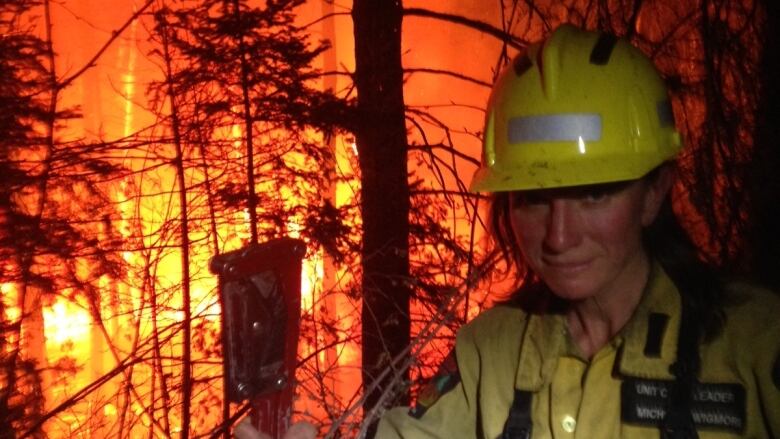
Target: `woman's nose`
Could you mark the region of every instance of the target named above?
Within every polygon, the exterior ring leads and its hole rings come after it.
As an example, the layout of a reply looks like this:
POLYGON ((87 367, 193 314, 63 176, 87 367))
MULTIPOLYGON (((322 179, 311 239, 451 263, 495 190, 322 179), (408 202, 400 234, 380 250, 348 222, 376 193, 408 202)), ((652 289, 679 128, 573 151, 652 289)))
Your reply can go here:
POLYGON ((579 244, 581 240, 581 226, 577 208, 573 200, 561 199, 553 199, 549 201, 549 214, 544 242, 546 250, 555 253, 561 253, 579 244))

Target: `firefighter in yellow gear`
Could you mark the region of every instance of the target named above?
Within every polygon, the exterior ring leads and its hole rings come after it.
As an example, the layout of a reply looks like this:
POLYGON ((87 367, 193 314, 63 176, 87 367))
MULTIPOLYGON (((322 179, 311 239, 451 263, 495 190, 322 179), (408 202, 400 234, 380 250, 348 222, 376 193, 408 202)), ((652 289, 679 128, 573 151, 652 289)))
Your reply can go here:
MULTIPOLYGON (((519 288, 508 301, 485 312, 458 332, 455 349, 412 408, 393 408, 382 417, 376 435, 378 439, 473 438, 487 439, 544 438, 780 438, 780 298, 774 293, 748 284, 725 281, 715 269, 704 263, 676 219, 669 196, 675 173, 673 162, 682 146, 663 82, 650 60, 624 40, 563 25, 542 42, 531 46, 499 77, 488 104, 481 165, 470 184, 473 191, 491 193, 490 225, 493 236, 505 259, 519 268, 519 288)), ((314 437, 312 430, 300 437, 314 437)))
POLYGON ((673 162, 682 145, 663 82, 650 60, 625 40, 562 25, 543 42, 530 46, 499 78, 488 104, 481 165, 472 182, 472 190, 492 193, 490 220, 493 236, 506 259, 520 270, 519 289, 508 302, 487 311, 458 331, 454 353, 411 408, 393 408, 381 419, 376 438, 769 438, 780 437, 780 300, 776 294, 753 286, 723 281, 716 270, 699 260, 696 251, 674 216, 669 195, 675 173, 673 162))
MULTIPOLYGON (((583 357, 568 337, 564 315, 512 306, 498 306, 484 313, 458 332, 456 348, 457 368, 442 372, 438 380, 449 379, 452 387, 438 396, 438 400, 422 401, 429 407, 396 408, 384 415, 376 438, 505 438, 513 437, 554 438, 659 438, 662 422, 669 408, 670 392, 675 379, 670 367, 675 363, 681 320, 680 294, 661 267, 655 265, 643 297, 631 320, 612 340, 589 359, 583 357), (510 415, 519 403, 528 418, 528 436, 507 434, 510 415)), ((777 358, 780 353, 780 328, 776 316, 780 303, 775 294, 747 286, 734 286, 728 291, 733 300, 724 308, 727 318, 721 335, 700 346, 700 366, 689 407, 700 438, 780 438, 780 372, 777 358)))

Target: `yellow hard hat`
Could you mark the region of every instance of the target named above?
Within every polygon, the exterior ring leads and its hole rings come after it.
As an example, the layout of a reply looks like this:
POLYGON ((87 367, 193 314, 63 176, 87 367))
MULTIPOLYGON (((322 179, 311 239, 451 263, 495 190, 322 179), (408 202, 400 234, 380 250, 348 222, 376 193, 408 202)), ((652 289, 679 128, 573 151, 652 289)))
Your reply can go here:
POLYGON ((484 134, 482 162, 471 183, 471 191, 511 191, 584 185, 638 179, 665 161, 672 159, 681 148, 680 134, 675 130, 672 111, 663 81, 650 60, 627 42, 610 35, 584 31, 569 25, 562 25, 543 43, 529 46, 526 54, 518 56, 498 79, 489 100, 484 134))

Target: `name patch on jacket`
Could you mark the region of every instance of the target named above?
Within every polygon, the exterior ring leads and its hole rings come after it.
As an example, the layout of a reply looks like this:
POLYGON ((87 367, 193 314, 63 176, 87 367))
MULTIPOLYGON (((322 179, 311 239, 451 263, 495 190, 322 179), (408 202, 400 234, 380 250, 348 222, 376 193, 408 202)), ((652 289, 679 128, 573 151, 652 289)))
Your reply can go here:
MULTIPOLYGON (((745 388, 741 385, 734 383, 696 383, 692 391, 691 412, 695 424, 699 427, 741 432, 745 428, 746 416, 745 388)), ((623 422, 637 424, 659 426, 666 416, 673 381, 638 379, 625 379, 621 386, 621 417, 623 422)))

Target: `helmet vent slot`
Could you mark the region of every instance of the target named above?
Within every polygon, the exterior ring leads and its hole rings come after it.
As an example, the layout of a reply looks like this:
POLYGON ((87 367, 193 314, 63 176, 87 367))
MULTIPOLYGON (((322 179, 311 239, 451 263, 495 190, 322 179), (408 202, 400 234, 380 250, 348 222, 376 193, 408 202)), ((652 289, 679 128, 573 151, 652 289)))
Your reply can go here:
POLYGON ((530 58, 525 53, 524 55, 516 57, 513 64, 513 66, 516 76, 520 76, 530 69, 532 65, 530 58))
POLYGON ((597 65, 606 65, 609 61, 613 50, 618 40, 616 36, 605 33, 601 33, 590 55, 590 63, 597 65))

